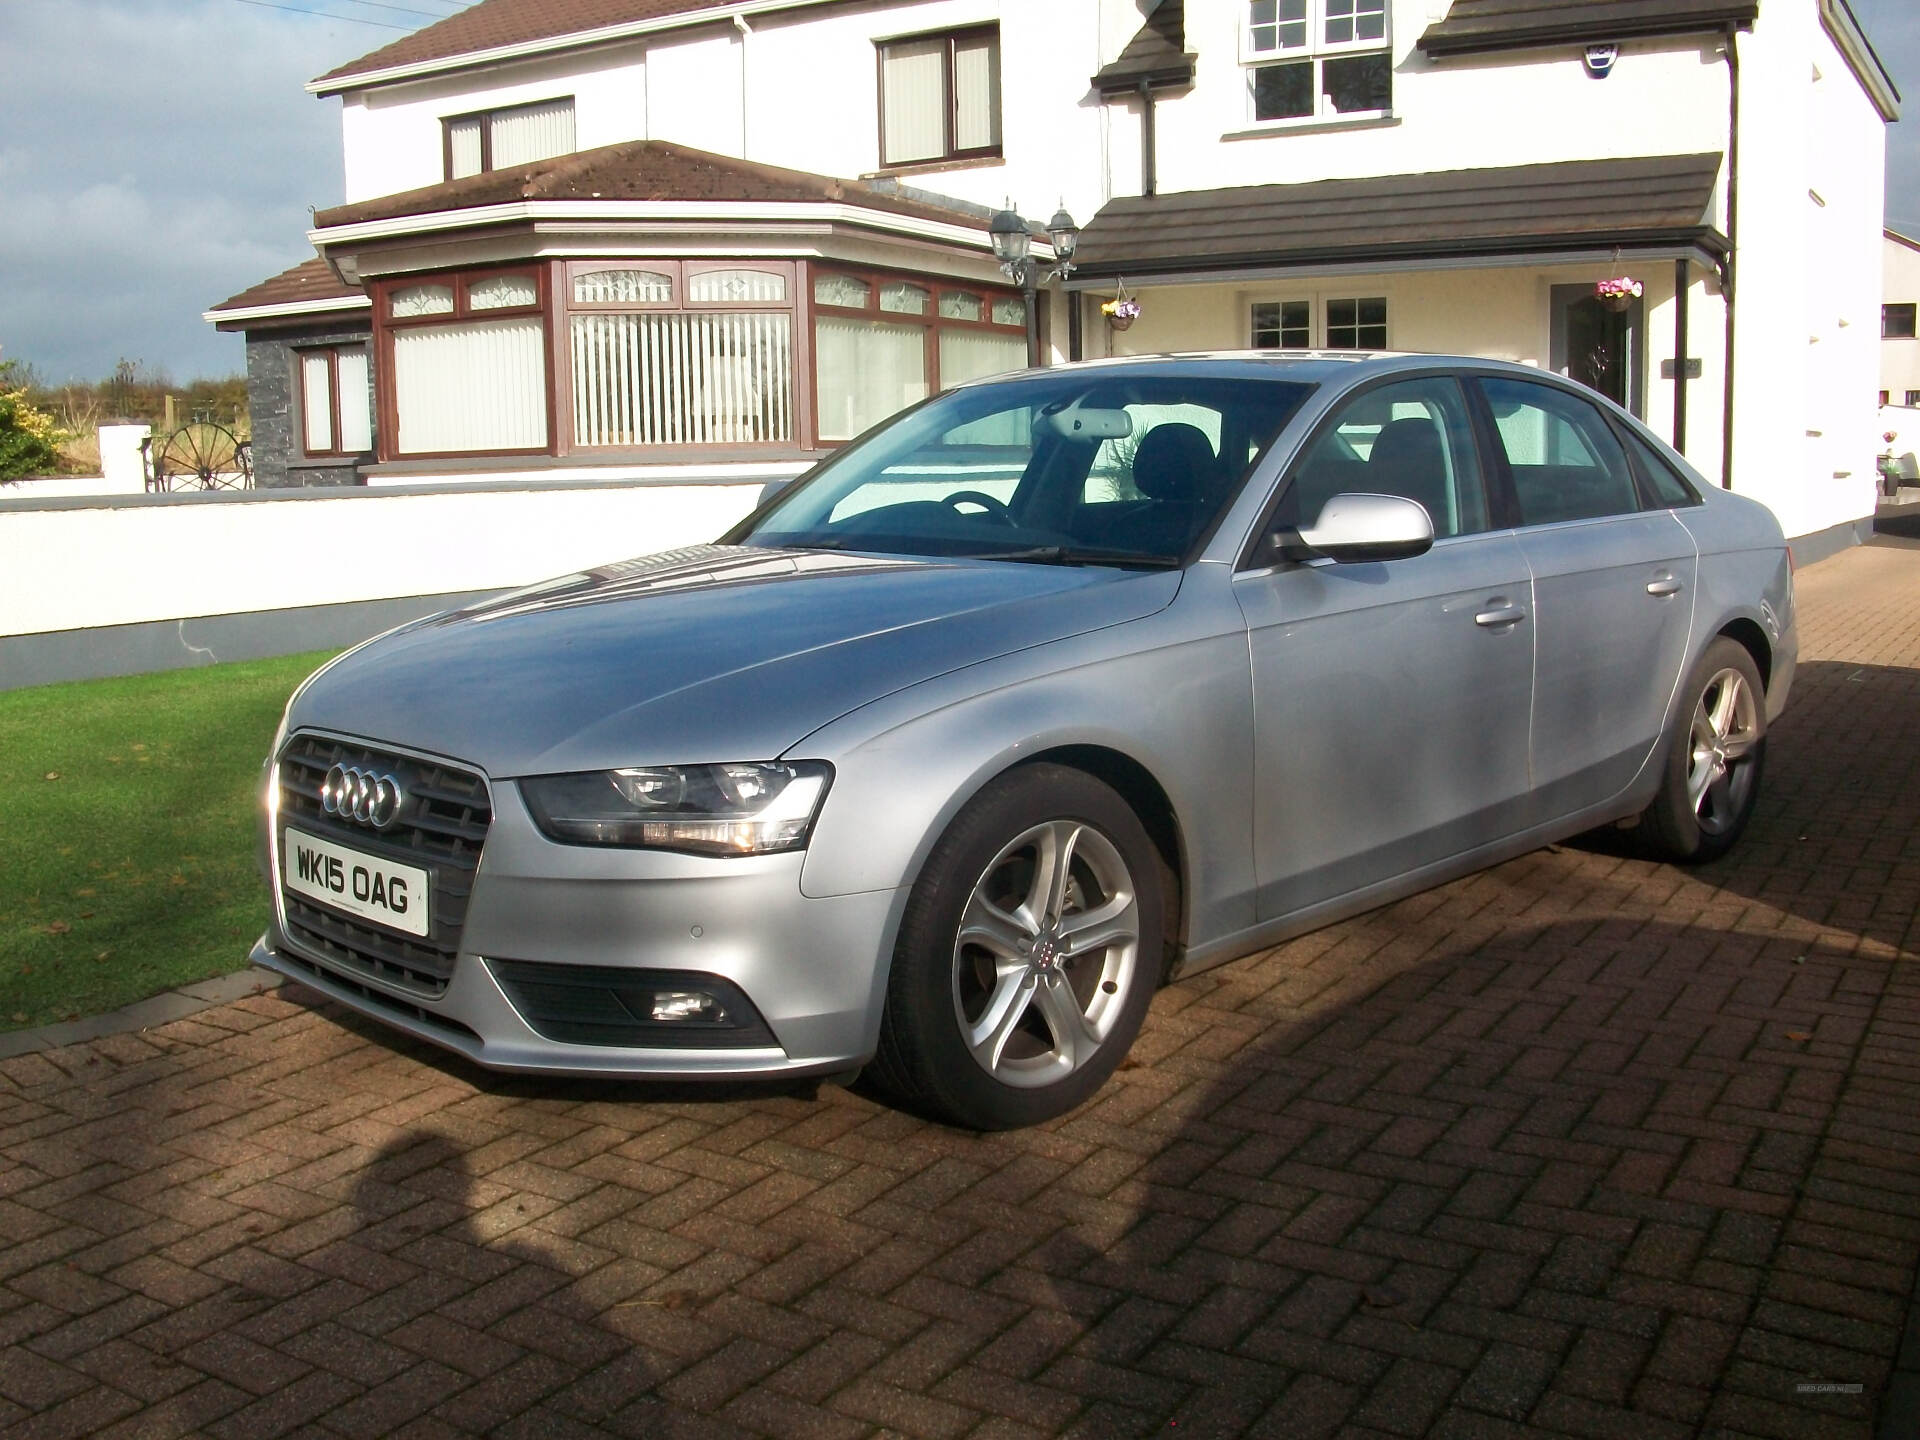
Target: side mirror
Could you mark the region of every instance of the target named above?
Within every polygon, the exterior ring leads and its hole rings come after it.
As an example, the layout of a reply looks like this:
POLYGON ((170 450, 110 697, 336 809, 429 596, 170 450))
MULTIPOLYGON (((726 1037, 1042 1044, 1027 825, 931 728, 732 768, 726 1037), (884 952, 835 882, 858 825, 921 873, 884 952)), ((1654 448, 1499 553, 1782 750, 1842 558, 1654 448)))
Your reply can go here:
POLYGON ((1342 563, 1395 560, 1417 556, 1429 550, 1435 538, 1430 516, 1422 505, 1403 497, 1368 493, 1342 493, 1327 500, 1312 526, 1293 533, 1279 533, 1273 539, 1280 558, 1297 560, 1324 557, 1342 563))

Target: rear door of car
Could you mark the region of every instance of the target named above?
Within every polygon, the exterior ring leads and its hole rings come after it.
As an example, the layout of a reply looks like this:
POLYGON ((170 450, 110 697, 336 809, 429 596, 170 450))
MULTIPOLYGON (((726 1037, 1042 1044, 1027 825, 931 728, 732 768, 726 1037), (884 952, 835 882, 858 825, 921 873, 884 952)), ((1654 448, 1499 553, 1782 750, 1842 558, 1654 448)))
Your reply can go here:
POLYGON ((1531 752, 1537 822, 1601 804, 1626 789, 1656 745, 1688 650, 1698 552, 1684 525, 1647 495, 1613 426, 1596 403, 1560 385, 1487 374, 1474 382, 1497 440, 1496 472, 1533 579, 1536 659, 1531 752))
POLYGON ((1233 586, 1249 628, 1255 711, 1254 836, 1259 916, 1267 920, 1367 888, 1514 832, 1526 805, 1533 645, 1529 572, 1513 534, 1493 527, 1470 407, 1456 378, 1439 374, 1378 384, 1345 400, 1316 431, 1281 482, 1275 512, 1261 530, 1310 527, 1326 498, 1345 492, 1393 493, 1421 501, 1439 537, 1427 554, 1384 562, 1334 564, 1324 561, 1243 564, 1233 586))

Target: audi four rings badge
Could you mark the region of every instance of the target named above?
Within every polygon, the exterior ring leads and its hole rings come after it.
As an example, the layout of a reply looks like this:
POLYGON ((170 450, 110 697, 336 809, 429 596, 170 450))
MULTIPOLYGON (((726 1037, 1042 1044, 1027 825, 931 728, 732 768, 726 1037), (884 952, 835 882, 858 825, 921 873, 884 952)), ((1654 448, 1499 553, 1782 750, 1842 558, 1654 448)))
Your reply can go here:
POLYGON ((326 774, 320 793, 321 806, 327 814, 384 830, 398 817, 405 796, 396 778, 388 774, 335 764, 326 774))

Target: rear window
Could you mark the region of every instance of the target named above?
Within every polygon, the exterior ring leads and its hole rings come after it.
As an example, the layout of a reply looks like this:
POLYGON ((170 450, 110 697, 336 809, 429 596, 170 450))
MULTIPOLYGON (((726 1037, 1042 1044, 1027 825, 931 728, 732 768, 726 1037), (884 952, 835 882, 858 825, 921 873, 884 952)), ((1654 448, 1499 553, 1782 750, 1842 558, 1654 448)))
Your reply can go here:
POLYGON ((1655 447, 1634 431, 1622 427, 1626 436, 1627 448, 1639 466, 1658 504, 1666 508, 1680 508, 1700 504, 1700 497, 1693 487, 1655 447))

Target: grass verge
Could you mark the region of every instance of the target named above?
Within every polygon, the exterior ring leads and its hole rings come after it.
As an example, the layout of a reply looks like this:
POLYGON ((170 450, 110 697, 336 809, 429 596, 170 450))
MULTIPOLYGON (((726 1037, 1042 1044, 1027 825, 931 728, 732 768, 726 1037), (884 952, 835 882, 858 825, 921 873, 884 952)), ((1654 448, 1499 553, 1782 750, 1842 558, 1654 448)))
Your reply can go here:
POLYGON ((0 693, 0 1031, 101 1013, 163 990, 239 969, 266 921, 268 896, 255 859, 255 814, 260 768, 288 694, 330 651, 119 679, 69 683, 0 693))

